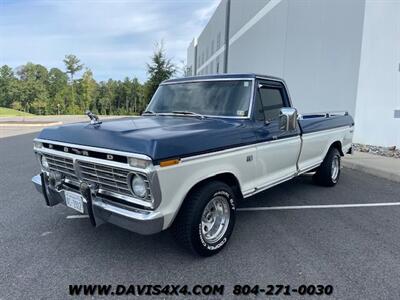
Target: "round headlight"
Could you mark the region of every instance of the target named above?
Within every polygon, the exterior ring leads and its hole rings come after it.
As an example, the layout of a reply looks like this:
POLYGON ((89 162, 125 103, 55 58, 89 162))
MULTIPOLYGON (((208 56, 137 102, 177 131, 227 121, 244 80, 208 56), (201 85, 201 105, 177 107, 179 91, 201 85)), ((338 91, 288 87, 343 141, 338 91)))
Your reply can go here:
POLYGON ((147 193, 147 189, 146 184, 143 178, 139 175, 134 175, 131 182, 132 190, 135 196, 137 196, 141 198, 143 198, 145 197, 147 193))
POLYGON ((47 160, 45 156, 42 156, 41 159, 41 164, 43 168, 47 170, 49 167, 48 161, 47 160))

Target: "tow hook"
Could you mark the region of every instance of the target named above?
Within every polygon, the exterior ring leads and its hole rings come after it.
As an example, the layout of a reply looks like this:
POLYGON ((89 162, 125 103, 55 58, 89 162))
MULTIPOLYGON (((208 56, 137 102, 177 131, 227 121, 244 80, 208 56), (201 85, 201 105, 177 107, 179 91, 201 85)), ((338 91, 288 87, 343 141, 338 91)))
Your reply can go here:
POLYGON ((61 185, 62 185, 64 179, 62 174, 58 172, 54 171, 50 171, 49 174, 48 178, 49 184, 51 188, 56 189, 61 185))
POLYGON ((98 187, 94 184, 89 184, 85 182, 81 182, 80 187, 80 192, 81 194, 85 199, 87 203, 87 209, 90 221, 93 226, 96 226, 96 222, 94 216, 92 206, 92 191, 95 195, 97 188, 98 187))

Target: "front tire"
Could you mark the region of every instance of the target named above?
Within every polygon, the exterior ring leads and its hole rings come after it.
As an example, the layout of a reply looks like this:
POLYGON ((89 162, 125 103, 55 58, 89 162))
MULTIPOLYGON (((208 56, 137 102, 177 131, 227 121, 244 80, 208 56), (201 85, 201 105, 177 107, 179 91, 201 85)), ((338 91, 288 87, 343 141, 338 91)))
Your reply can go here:
POLYGON ((341 157, 339 151, 335 148, 331 148, 328 152, 324 160, 319 167, 313 177, 314 182, 322 186, 332 187, 332 186, 336 185, 339 179, 340 175, 341 157))
POLYGON ((201 186, 193 191, 184 202, 177 217, 172 228, 176 239, 183 246, 196 254, 203 256, 210 256, 219 252, 227 243, 233 230, 235 222, 236 199, 232 190, 227 184, 217 181, 213 181, 201 186))

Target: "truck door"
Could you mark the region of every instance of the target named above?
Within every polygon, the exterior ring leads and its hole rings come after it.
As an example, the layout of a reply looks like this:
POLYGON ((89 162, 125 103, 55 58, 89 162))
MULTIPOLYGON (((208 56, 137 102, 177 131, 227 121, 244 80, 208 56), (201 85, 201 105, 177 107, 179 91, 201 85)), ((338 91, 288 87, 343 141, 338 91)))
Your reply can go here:
POLYGON ((280 82, 265 80, 259 80, 256 90, 254 114, 255 122, 255 128, 258 138, 258 142, 256 147, 257 167, 258 176, 256 182, 257 188, 262 189, 284 180, 294 175, 297 171, 296 165, 300 150, 301 144, 299 128, 291 132, 281 131, 279 123, 279 116, 281 107, 290 107, 290 102, 284 85, 280 82))

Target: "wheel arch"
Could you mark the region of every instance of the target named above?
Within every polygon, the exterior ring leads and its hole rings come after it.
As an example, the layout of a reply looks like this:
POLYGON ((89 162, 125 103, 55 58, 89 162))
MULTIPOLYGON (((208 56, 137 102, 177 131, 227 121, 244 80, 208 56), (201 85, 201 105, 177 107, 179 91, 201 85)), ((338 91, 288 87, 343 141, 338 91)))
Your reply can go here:
POLYGON ((243 193, 242 195, 240 183, 238 179, 233 173, 229 172, 222 172, 220 173, 211 175, 211 176, 204 178, 198 182, 193 185, 188 191, 185 196, 183 201, 196 189, 212 181, 220 181, 225 183, 230 186, 238 199, 239 200, 243 198, 243 193))
POLYGON ((184 203, 187 199, 190 194, 197 189, 205 185, 210 182, 215 181, 219 181, 225 183, 232 188, 233 191, 238 201, 239 201, 243 199, 243 195, 241 189, 240 183, 237 177, 233 173, 229 172, 222 172, 217 174, 213 174, 208 177, 204 178, 193 185, 192 186, 185 195, 182 202, 181 203, 178 210, 174 217, 171 221, 171 225, 174 222, 182 207, 184 203))
POLYGON ((337 140, 338 141, 333 142, 330 146, 328 150, 328 151, 332 148, 336 148, 339 152, 341 156, 344 156, 344 151, 343 153, 342 145, 341 141, 337 140))

